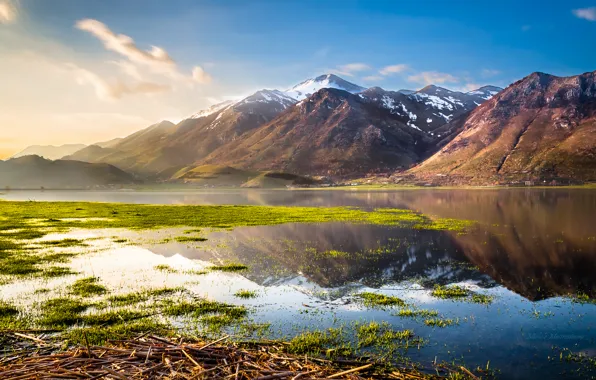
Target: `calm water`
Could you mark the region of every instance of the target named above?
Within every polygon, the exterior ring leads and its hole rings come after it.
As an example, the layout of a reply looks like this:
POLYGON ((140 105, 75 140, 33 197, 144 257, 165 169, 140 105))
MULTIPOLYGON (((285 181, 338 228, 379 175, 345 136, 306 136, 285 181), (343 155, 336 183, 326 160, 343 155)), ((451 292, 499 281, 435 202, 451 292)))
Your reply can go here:
MULTIPOLYGON (((397 328, 409 328, 429 342, 426 346, 407 352, 412 359, 427 364, 435 360, 459 360, 469 368, 489 365, 501 371, 500 378, 589 378, 595 375, 594 369, 575 373, 579 365, 558 360, 562 348, 596 358, 596 305, 575 303, 565 295, 581 293, 596 297, 596 191, 555 189, 551 190, 420 190, 371 192, 341 191, 263 191, 255 190, 187 192, 11 192, 1 195, 6 200, 73 200, 173 204, 263 204, 276 205, 384 207, 410 208, 432 217, 471 219, 479 222, 476 228, 464 235, 452 232, 411 230, 391 227, 334 223, 313 225, 291 224, 276 226, 238 228, 230 232, 212 232, 207 242, 188 245, 179 243, 151 244, 138 233, 119 231, 138 243, 129 246, 111 246, 96 253, 75 258, 72 264, 77 270, 102 277, 113 287, 125 291, 141 286, 182 285, 198 294, 224 301, 255 306, 254 319, 273 322, 272 335, 285 336, 311 328, 337 327, 337 321, 387 321, 397 328), (419 321, 391 315, 391 311, 365 309, 353 301, 353 295, 362 291, 378 291, 397 296, 420 307, 436 310, 445 317, 459 320, 459 325, 432 329, 419 321), (164 263, 180 269, 202 268, 209 263, 223 260, 239 261, 249 266, 249 272, 238 274, 211 273, 200 277, 161 273, 151 270, 155 265, 164 263), (496 296, 490 306, 436 299, 429 294, 435 283, 463 285, 480 293, 496 296), (261 296, 253 300, 240 301, 231 295, 238 289, 256 289, 261 296), (344 257, 313 257, 312 251, 333 250, 350 253, 344 257)), ((26 300, 38 283, 32 281, 2 287, 3 296, 26 300)), ((113 236, 115 231, 73 231, 80 236, 113 236)), ((58 279, 43 285, 50 288, 64 280, 58 279)))

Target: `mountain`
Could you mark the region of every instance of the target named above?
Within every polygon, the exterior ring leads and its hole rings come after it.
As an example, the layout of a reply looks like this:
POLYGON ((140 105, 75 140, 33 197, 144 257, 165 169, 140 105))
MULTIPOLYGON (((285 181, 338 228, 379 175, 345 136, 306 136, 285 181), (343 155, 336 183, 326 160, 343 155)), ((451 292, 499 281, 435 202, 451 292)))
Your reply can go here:
POLYGON ((99 186, 131 184, 137 181, 129 174, 111 165, 105 164, 93 164, 77 161, 61 160, 51 161, 35 155, 29 155, 0 162, 0 186, 7 188, 29 189, 33 188, 38 189, 42 187, 54 189, 78 189, 99 186))
POLYGON ((47 146, 40 145, 36 145, 30 146, 18 153, 14 154, 11 158, 16 158, 25 156, 30 155, 35 155, 46 158, 51 160, 55 160, 71 154, 77 151, 86 147, 86 145, 82 144, 67 144, 59 146, 45 145, 47 146))
POLYGON ((365 90, 366 88, 357 85, 347 81, 333 74, 325 74, 315 78, 309 79, 285 91, 287 95, 297 100, 297 101, 302 100, 315 93, 323 88, 333 88, 343 90, 352 93, 357 93, 365 90))
POLYGON ((467 93, 452 91, 432 84, 418 91, 413 92, 408 90, 388 91, 378 87, 373 87, 363 91, 358 95, 364 100, 375 104, 379 107, 385 108, 398 117, 405 124, 433 135, 435 130, 453 119, 474 109, 502 89, 492 86, 486 86, 467 93))
POLYGON ((276 170, 298 174, 341 175, 363 174, 372 171, 382 171, 393 170, 400 167, 407 167, 421 159, 430 140, 426 133, 403 123, 397 115, 366 101, 361 97, 339 89, 324 88, 297 104, 266 124, 248 133, 241 139, 233 141, 220 147, 200 162, 206 164, 228 165, 256 170, 276 170))
POLYGON ((513 84, 474 110, 466 117, 453 121, 447 128, 462 131, 433 156, 414 169, 412 173, 421 176, 439 176, 463 182, 478 182, 487 183, 526 180, 543 180, 548 181, 562 179, 596 180, 596 71, 576 76, 560 77, 542 73, 534 73, 513 84))

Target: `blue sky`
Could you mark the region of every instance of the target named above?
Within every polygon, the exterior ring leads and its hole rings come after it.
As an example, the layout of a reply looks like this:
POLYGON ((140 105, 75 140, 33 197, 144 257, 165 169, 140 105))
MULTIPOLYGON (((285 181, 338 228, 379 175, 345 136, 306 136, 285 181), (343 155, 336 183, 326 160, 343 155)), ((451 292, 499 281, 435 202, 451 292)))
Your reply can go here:
MULTIPOLYGON (((252 0, 0 0, 0 83, 0 125, 19 123, 37 136, 29 126, 56 120, 54 126, 63 132, 45 138, 52 142, 86 142, 128 133, 161 119, 176 121, 216 102, 264 88, 283 89, 315 75, 332 72, 363 86, 380 86, 387 89, 420 88, 432 82, 448 88, 463 90, 486 84, 504 86, 534 71, 542 71, 565 76, 596 70, 596 1, 490 1, 462 0, 458 1, 252 0), (113 47, 118 34, 128 35, 132 44, 113 47), (152 45, 160 47, 155 56, 149 54, 152 45), (88 127, 80 130, 82 120, 88 127)), ((4 146, 23 144, 18 137, 0 134, 0 156, 4 146)))
MULTIPOLYGON (((85 54, 94 54, 97 47, 89 37, 72 29, 74 21, 84 18, 98 19, 114 31, 132 36, 140 47, 155 45, 163 47, 181 64, 189 67, 198 62, 212 66, 210 70, 221 81, 241 79, 258 87, 289 85, 310 76, 353 62, 366 63, 372 70, 359 72, 352 79, 375 75, 375 69, 394 64, 407 64, 415 71, 433 71, 452 74, 464 82, 496 82, 503 85, 535 71, 545 71, 560 75, 568 75, 596 69, 596 52, 588 41, 596 40, 596 24, 575 17, 572 10, 596 5, 596 1, 437 1, 309 1, 275 0, 271 1, 131 0, 74 1, 70 0, 23 1, 33 23, 39 26, 47 35, 71 44, 85 54)), ((407 77, 395 75, 375 83, 387 87, 417 87, 407 77)))

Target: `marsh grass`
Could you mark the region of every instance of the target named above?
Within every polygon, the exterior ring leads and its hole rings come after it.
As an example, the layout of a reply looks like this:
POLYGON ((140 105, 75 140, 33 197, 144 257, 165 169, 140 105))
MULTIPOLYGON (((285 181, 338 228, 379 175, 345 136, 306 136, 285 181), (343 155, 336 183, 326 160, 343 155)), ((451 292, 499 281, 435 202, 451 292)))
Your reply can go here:
POLYGON ((429 318, 424 320, 424 322, 427 326, 434 327, 438 327, 442 328, 457 324, 458 324, 458 321, 453 319, 445 318, 429 318))
POLYGON ((233 295, 238 298, 245 299, 256 298, 258 295, 257 291, 254 291, 243 289, 239 290, 233 295))
POLYGON ((470 291, 462 287, 456 285, 452 286, 435 285, 435 286, 431 294, 434 297, 445 299, 459 299, 467 297, 470 293, 470 291))
POLYGON ((14 318, 17 314, 18 316, 19 312, 17 308, 13 305, 5 301, 1 300, 0 301, 0 319, 7 318, 14 318))
POLYGON ((178 236, 174 238, 175 241, 180 242, 203 242, 208 240, 209 239, 199 236, 178 236))
POLYGON ((167 273, 178 273, 178 270, 175 269, 169 265, 165 264, 159 264, 155 266, 154 267, 155 270, 167 273))
POLYGON ((393 315, 401 317, 409 318, 426 317, 434 317, 438 316, 438 311, 434 310, 421 309, 405 308, 404 309, 400 309, 397 313, 391 314, 393 315))
POLYGON ((248 269, 248 266, 238 263, 229 263, 225 264, 212 266, 207 269, 218 271, 229 272, 234 272, 243 271, 248 269))
POLYGON ((89 277, 75 281, 69 288, 70 294, 79 296, 84 297, 89 297, 101 295, 108 293, 108 289, 104 286, 97 283, 101 280, 97 277, 89 277))
POLYGON ((401 307, 406 306, 406 304, 403 300, 399 298, 394 296, 390 296, 377 293, 368 292, 364 292, 356 295, 357 299, 361 300, 361 301, 365 306, 373 308, 398 306, 401 307))
POLYGON ((83 320, 82 319, 81 314, 97 304, 73 298, 60 297, 47 300, 39 305, 39 310, 41 314, 37 322, 42 326, 50 328, 62 328, 74 325, 83 320))
POLYGON ((409 330, 393 330, 387 322, 381 323, 374 321, 368 323, 356 326, 356 334, 358 342, 358 348, 369 347, 373 346, 380 347, 391 345, 395 341, 399 341, 408 340, 414 337, 413 331, 409 330))
POLYGON ((148 300, 173 295, 184 291, 184 288, 180 287, 165 287, 161 288, 142 290, 141 291, 124 294, 108 296, 107 301, 111 306, 129 306, 148 301, 148 300))

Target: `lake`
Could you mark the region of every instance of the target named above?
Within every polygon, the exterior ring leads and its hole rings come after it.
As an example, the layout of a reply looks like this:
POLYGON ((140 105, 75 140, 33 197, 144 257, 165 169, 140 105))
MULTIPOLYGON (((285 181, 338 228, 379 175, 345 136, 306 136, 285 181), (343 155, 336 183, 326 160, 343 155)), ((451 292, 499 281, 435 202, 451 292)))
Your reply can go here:
MULTIPOLYGON (((407 358, 426 366, 437 361, 462 363, 466 368, 489 367, 496 370, 498 378, 512 379, 587 378, 596 376, 596 262, 596 191, 587 189, 407 190, 218 190, 155 192, 151 191, 11 191, 0 195, 5 200, 78 201, 167 204, 218 204, 296 206, 350 206, 367 209, 394 208, 415 210, 431 218, 451 218, 477 221, 468 232, 420 229, 352 223, 288 224, 204 231, 205 242, 180 242, 168 238, 174 231, 113 231, 106 224, 106 230, 74 230, 60 235, 90 240, 91 253, 73 258, 69 265, 79 273, 99 277, 111 288, 121 292, 152 286, 182 286, 195 294, 219 301, 249 306, 254 322, 271 324, 267 337, 284 339, 308 330, 329 328, 373 321, 386 322, 394 329, 410 329, 425 342, 407 349, 407 358), (398 308, 379 308, 357 302, 358 293, 373 292, 399 297, 415 310, 430 310, 448 324, 443 327, 425 322, 430 318, 401 316, 398 308), (493 302, 471 302, 469 297, 442 299, 432 292, 435 286, 458 286, 493 302), (242 272, 209 272, 198 277, 188 273, 208 268, 211 262, 242 262, 249 269, 242 272), (239 290, 255 291, 258 297, 244 300, 233 296, 239 290), (128 240, 126 244, 113 243, 115 236, 128 240), (158 265, 167 265, 172 271, 154 270, 158 265)), ((29 279, 0 286, 3 298, 19 300, 22 305, 32 304, 41 297, 35 290, 42 286, 50 291, 42 297, 58 294, 69 278, 29 279)))

